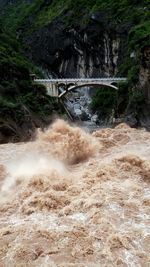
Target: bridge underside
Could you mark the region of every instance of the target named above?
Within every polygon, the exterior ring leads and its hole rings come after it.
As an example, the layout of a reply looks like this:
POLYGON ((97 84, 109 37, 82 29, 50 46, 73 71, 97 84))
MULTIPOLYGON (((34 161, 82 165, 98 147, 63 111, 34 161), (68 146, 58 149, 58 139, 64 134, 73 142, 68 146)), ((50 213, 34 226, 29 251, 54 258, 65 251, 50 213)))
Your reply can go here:
POLYGON ((105 87, 109 87, 113 89, 118 90, 118 89, 115 85, 109 84, 96 84, 92 83, 90 84, 86 84, 76 85, 72 85, 72 84, 63 89, 63 91, 60 91, 62 90, 58 88, 58 93, 59 91, 58 98, 60 98, 64 96, 71 91, 81 88, 86 87, 86 88, 89 87, 103 87, 101 86, 105 87))
POLYGON ((116 83, 111 84, 109 83, 94 83, 72 84, 74 83, 66 84, 61 83, 56 84, 44 82, 40 83, 43 84, 47 89, 48 96, 49 95, 53 97, 61 98, 67 94, 68 92, 73 91, 79 88, 96 87, 108 87, 113 89, 118 90, 118 86, 117 88, 116 83))

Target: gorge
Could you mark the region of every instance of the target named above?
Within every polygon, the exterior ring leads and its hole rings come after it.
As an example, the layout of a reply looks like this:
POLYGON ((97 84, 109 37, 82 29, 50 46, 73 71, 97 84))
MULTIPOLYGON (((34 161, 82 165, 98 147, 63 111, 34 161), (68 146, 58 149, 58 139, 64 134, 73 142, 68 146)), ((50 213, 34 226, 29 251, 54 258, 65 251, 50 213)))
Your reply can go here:
POLYGON ((115 1, 109 0, 105 2, 100 0, 90 1, 71 1, 67 0, 51 1, 28 0, 18 1, 0 0, 1 12, 1 52, 1 76, 1 105, 3 108, 1 112, 1 142, 5 142, 5 137, 7 134, 6 142, 12 136, 11 140, 25 140, 30 138, 27 133, 27 128, 30 127, 32 134, 36 127, 43 127, 49 124, 54 114, 59 113, 59 115, 65 111, 59 109, 57 104, 44 94, 44 89, 37 95, 36 89, 30 79, 29 73, 34 73, 40 78, 59 78, 108 77, 121 76, 128 77, 128 83, 124 85, 120 85, 120 89, 113 105, 106 101, 107 97, 114 98, 110 93, 106 96, 103 90, 96 93, 96 99, 105 104, 104 106, 95 104, 92 105, 94 112, 98 113, 100 118, 102 116, 110 117, 113 108, 117 118, 126 117, 131 118, 131 122, 136 120, 138 125, 149 128, 150 124, 149 117, 149 92, 150 88, 149 77, 150 62, 149 19, 149 0, 142 1, 134 0, 115 1), (42 109, 38 103, 42 97, 43 102, 42 109), (20 115, 23 119, 22 123, 20 120, 20 115), (22 131, 24 138, 21 138, 22 131), (10 118, 10 113, 13 114, 10 118))

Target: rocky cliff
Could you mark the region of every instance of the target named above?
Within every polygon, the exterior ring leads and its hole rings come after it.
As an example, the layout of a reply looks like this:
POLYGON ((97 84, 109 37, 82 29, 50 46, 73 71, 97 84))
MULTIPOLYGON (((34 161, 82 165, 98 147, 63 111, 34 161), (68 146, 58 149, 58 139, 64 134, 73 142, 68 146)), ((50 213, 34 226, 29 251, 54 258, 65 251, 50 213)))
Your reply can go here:
POLYGON ((97 13, 91 15, 90 19, 87 25, 78 25, 66 26, 63 17, 58 17, 47 25, 23 37, 23 41, 30 49, 28 52, 28 56, 37 64, 48 70, 54 73, 60 77, 107 77, 116 75, 118 72, 118 67, 122 62, 127 49, 127 26, 125 29, 113 26, 108 21, 106 13, 97 12, 97 13))
POLYGON ((138 87, 140 91, 141 89, 144 95, 144 103, 142 104, 140 117, 141 125, 149 128, 150 130, 150 45, 147 45, 146 47, 145 45, 141 51, 141 60, 139 76, 139 80, 138 87))

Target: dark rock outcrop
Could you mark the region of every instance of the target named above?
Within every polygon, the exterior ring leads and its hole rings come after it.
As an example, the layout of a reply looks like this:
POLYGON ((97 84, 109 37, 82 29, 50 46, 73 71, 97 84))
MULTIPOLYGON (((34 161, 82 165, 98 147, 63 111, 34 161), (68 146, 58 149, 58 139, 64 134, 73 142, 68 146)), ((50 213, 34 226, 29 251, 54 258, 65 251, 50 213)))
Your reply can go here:
POLYGON ((144 95, 145 101, 141 108, 140 120, 141 126, 146 127, 150 130, 150 46, 145 46, 142 50, 141 63, 139 79, 139 87, 142 91, 144 95))
POLYGON ((49 24, 23 37, 23 41, 29 49, 27 53, 30 58, 39 65, 60 77, 107 77, 117 75, 118 67, 122 62, 127 48, 127 27, 114 25, 108 19, 106 13, 97 12, 91 16, 90 21, 87 25, 78 25, 69 27, 65 24, 63 16, 56 18, 49 24))

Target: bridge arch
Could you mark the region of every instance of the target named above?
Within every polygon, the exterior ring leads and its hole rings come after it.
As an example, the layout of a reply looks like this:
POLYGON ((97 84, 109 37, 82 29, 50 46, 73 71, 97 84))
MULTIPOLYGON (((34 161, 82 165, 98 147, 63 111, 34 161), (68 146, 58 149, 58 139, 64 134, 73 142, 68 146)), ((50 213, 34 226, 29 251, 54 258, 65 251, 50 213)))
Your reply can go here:
POLYGON ((58 97, 61 98, 65 95, 71 91, 72 91, 79 88, 86 87, 101 87, 99 86, 107 87, 117 90, 119 89, 114 85, 110 84, 98 83, 100 84, 96 83, 95 84, 93 83, 87 83, 89 84, 74 85, 72 85, 68 88, 62 92, 60 93, 58 97))

